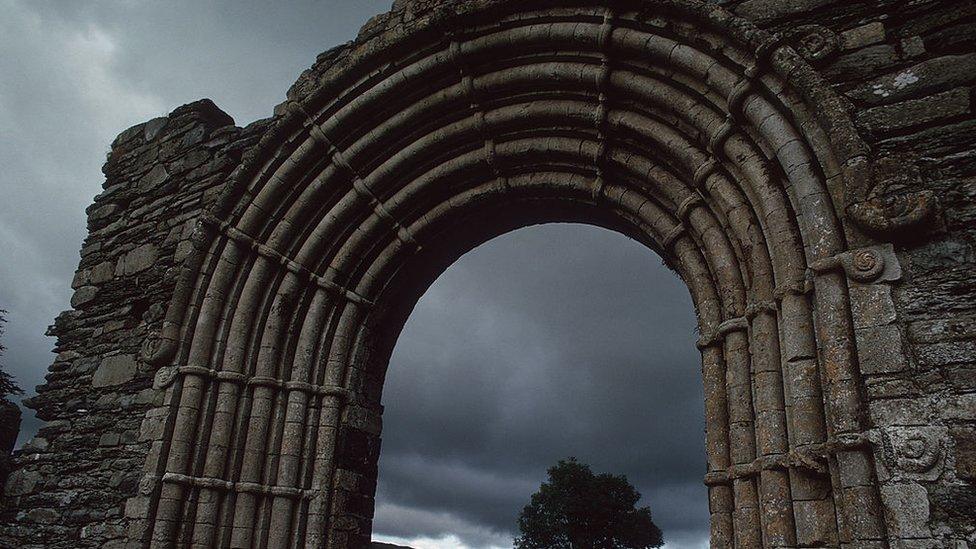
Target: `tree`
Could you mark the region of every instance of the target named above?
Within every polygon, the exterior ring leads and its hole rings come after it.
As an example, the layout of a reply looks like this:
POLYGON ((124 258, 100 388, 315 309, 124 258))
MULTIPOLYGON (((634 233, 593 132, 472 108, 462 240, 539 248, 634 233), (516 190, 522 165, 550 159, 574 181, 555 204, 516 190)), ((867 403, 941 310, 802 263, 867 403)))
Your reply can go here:
MULTIPOLYGON (((5 399, 7 396, 23 394, 22 389, 17 385, 12 376, 4 371, 2 363, 0 363, 0 400, 5 399)), ((0 339, 5 331, 3 325, 6 321, 6 311, 0 308, 0 339)), ((0 358, 5 348, 0 340, 0 358)))
POLYGON ((560 462, 548 469, 548 479, 531 498, 531 502, 523 509, 518 519, 520 534, 514 541, 515 549, 644 549, 663 546, 662 532, 654 523, 648 507, 635 508, 641 494, 622 475, 594 474, 588 465, 577 462, 574 457, 560 462))

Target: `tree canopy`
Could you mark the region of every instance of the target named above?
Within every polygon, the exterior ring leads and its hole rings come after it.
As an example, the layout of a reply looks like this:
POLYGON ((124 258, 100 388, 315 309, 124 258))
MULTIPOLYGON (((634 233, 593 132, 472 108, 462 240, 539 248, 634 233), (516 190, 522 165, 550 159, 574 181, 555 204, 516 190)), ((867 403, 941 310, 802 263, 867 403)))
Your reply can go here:
POLYGON ((531 502, 524 507, 518 519, 520 534, 514 541, 515 549, 644 549, 663 546, 662 532, 654 523, 649 507, 635 507, 641 495, 622 475, 594 474, 589 466, 571 458, 559 462, 548 470, 548 479, 531 498, 531 502))

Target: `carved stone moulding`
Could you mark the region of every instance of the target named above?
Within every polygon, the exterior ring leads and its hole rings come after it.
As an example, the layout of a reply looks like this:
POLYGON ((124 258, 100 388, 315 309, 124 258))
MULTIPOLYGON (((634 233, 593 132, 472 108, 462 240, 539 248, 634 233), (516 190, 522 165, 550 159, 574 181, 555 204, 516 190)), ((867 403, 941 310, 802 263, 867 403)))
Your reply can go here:
POLYGON ((857 228, 872 236, 884 239, 910 236, 915 237, 926 235, 938 228, 938 199, 932 191, 921 188, 923 180, 919 167, 901 158, 884 157, 872 161, 866 169, 860 170, 858 185, 853 186, 858 192, 848 199, 846 214, 857 228))

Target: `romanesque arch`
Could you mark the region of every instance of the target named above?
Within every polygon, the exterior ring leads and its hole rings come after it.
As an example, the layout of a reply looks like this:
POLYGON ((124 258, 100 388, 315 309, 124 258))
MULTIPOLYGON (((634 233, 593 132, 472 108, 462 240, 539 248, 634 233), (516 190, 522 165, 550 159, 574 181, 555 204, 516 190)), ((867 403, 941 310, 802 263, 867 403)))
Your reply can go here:
POLYGON ((370 533, 382 420, 382 389, 389 356, 408 313, 432 280, 464 252, 499 234, 535 223, 570 221, 599 225, 632 236, 665 259, 690 288, 699 322, 706 414, 707 484, 713 547, 965 547, 976 542, 976 372, 974 195, 973 17, 950 0, 916 3, 836 3, 747 0, 714 3, 691 0, 396 0, 392 11, 369 22, 355 41, 319 56, 271 117, 242 128, 206 99, 120 133, 104 166, 105 188, 88 211, 89 228, 69 310, 56 319, 57 358, 29 405, 46 424, 18 454, 0 504, 0 546, 66 548, 87 547, 361 547, 370 533))
POLYGON ((368 540, 381 424, 381 391, 387 360, 405 316, 433 278, 466 250, 500 233, 532 223, 573 220, 606 226, 640 239, 674 266, 691 289, 699 320, 706 401, 709 498, 713 547, 825 546, 886 540, 871 452, 866 448, 848 279, 872 280, 884 275, 884 253, 840 221, 869 159, 837 99, 791 46, 714 6, 693 1, 433 3, 398 21, 383 21, 356 48, 304 78, 283 117, 248 158, 216 206, 205 216, 152 359, 160 367, 155 384, 167 391, 168 428, 151 451, 142 490, 148 501, 137 537, 150 546, 351 547, 368 540))

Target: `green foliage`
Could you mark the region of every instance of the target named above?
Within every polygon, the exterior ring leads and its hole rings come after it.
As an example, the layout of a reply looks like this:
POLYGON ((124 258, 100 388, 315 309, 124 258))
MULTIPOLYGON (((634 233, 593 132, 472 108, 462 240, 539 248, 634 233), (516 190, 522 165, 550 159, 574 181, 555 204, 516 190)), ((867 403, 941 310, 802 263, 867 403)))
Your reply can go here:
MULTIPOLYGON (((8 397, 6 396, 23 394, 22 389, 17 385, 12 376, 4 371, 2 363, 0 363, 0 400, 8 397)), ((0 339, 5 331, 3 325, 6 321, 6 316, 7 311, 0 309, 0 339)), ((0 341, 0 357, 6 349, 0 341)))
POLYGON ((521 512, 518 521, 521 534, 514 541, 515 549, 646 549, 663 546, 662 532, 654 523, 648 507, 635 508, 641 494, 621 475, 601 474, 596 476, 588 466, 571 458, 560 462, 548 470, 548 479, 532 497, 530 503, 521 512))

